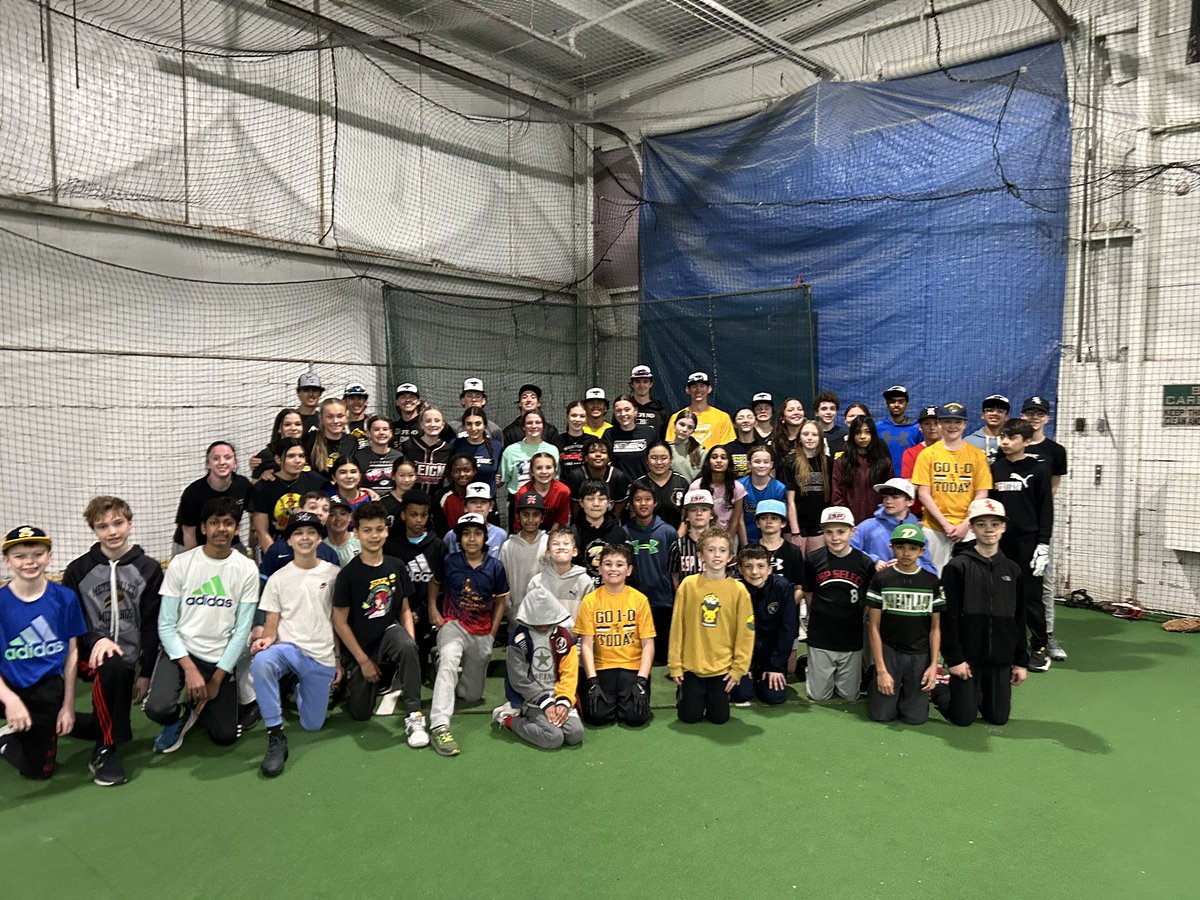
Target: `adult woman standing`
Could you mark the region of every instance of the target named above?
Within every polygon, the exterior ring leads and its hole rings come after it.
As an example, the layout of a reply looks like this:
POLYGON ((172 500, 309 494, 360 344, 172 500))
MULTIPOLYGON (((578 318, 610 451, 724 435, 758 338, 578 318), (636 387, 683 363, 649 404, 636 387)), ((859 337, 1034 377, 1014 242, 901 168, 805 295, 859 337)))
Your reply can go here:
POLYGON ((783 402, 770 442, 778 470, 782 470, 789 455, 800 448, 800 430, 805 421, 803 403, 795 397, 788 397, 783 402))
POLYGON ((675 423, 675 438, 669 445, 671 453, 671 469, 682 476, 689 483, 699 475, 707 450, 692 436, 699 422, 696 416, 689 408, 678 412, 675 423))
MULTIPOLYGON (((243 509, 252 487, 250 480, 236 472, 237 464, 236 451, 231 443, 224 441, 215 441, 205 451, 206 475, 189 484, 182 492, 175 521, 174 554, 191 549, 205 542, 199 528, 201 511, 208 500, 227 497, 235 501, 239 510, 243 509)), ((240 538, 235 536, 234 545, 240 545, 240 538)))

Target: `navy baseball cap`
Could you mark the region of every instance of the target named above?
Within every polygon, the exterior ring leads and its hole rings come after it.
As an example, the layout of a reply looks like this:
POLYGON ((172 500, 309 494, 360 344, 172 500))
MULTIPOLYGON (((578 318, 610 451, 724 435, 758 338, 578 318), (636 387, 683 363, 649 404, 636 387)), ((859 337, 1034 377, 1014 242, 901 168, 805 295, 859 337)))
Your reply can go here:
POLYGON ((938 420, 947 419, 955 419, 968 420, 965 407, 961 403, 953 402, 945 404, 938 408, 937 414, 938 420))
POLYGON ((1 550, 6 553, 10 548, 20 545, 31 543, 45 545, 48 549, 52 543, 50 537, 43 529, 29 525, 20 525, 8 532, 4 538, 1 550))

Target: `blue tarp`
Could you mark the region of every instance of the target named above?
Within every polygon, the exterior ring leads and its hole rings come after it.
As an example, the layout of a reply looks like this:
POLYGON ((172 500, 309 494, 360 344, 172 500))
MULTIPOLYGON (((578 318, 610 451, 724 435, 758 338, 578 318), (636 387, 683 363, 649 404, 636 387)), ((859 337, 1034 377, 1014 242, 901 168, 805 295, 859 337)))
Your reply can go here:
MULTIPOLYGON (((1052 44, 968 66, 892 82, 818 84, 755 116, 646 141, 639 251, 643 294, 646 300, 784 287, 802 277, 813 288, 819 387, 835 390, 844 401, 865 400, 878 418, 886 414, 880 392, 894 382, 909 385, 915 406, 958 399, 976 414, 983 396, 1005 392, 1016 406, 1028 394, 1056 396, 1066 266, 1070 135, 1064 63, 1060 45, 1052 44)), ((647 303, 641 308, 642 348, 655 347, 656 379, 669 405, 689 372, 714 366, 712 347, 679 342, 675 326, 647 303)), ((718 347, 717 354, 741 363, 722 367, 717 386, 724 407, 736 406, 767 381, 783 391, 770 372, 795 364, 788 354, 765 353, 750 342, 735 348, 718 347)))

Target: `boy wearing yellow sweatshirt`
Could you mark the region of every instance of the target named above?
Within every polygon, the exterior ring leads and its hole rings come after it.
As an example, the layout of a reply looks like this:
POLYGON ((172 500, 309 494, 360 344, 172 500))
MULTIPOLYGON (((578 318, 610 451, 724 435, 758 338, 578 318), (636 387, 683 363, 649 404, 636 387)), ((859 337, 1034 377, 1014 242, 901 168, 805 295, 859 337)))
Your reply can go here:
POLYGON ((697 542, 697 552, 703 571, 684 579, 677 592, 669 641, 668 665, 669 675, 678 684, 677 717, 686 724, 706 719, 716 725, 729 720, 729 693, 748 672, 754 645, 754 619, 751 599, 744 585, 726 576, 726 568, 732 554, 732 539, 727 531, 716 526, 703 532, 697 542))

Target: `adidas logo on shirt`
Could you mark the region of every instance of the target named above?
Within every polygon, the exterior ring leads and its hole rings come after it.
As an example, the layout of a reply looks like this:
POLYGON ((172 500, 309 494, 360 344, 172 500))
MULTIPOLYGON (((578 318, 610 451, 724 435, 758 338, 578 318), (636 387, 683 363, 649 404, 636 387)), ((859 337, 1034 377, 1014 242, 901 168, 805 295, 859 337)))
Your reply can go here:
POLYGON ((233 599, 227 595, 220 576, 214 576, 194 591, 184 600, 184 604, 188 606, 224 607, 228 608, 234 605, 233 599))
POLYGON ((62 652, 65 646, 43 617, 39 615, 16 637, 11 641, 5 651, 5 659, 11 661, 46 657, 62 652))

